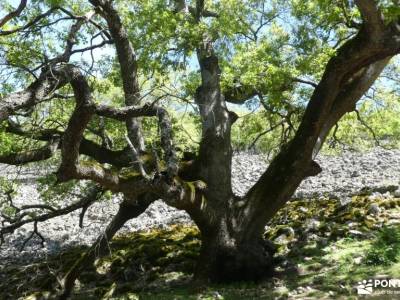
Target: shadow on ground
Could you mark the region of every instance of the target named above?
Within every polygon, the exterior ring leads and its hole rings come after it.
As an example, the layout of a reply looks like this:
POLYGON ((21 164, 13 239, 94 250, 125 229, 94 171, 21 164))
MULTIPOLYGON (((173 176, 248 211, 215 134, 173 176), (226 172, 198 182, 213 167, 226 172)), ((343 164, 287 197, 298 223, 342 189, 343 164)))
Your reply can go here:
MULTIPOLYGON (((173 226, 166 230, 154 230, 143 233, 135 233, 117 237, 110 244, 110 256, 98 260, 81 274, 72 299, 341 299, 357 299, 355 285, 361 280, 375 278, 400 278, 400 199, 378 199, 366 196, 353 197, 352 202, 342 207, 337 200, 315 201, 292 201, 275 218, 266 229, 265 237, 272 240, 279 246, 276 256, 276 274, 273 278, 257 283, 238 283, 230 285, 216 285, 200 288, 191 287, 190 281, 200 246, 197 228, 182 226, 173 226)), ((0 284, 0 299, 48 299, 56 291, 60 278, 85 251, 86 247, 75 247, 49 258, 45 262, 7 267, 1 271, 2 277, 0 284)))

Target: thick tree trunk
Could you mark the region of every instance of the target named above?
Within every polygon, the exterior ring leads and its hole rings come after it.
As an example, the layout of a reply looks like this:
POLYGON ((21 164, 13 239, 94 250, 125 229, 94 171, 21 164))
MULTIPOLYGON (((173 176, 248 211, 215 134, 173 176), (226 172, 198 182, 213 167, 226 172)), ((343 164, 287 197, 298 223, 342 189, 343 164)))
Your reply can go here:
POLYGON ((210 40, 205 36, 202 46, 198 48, 198 58, 201 71, 202 84, 197 91, 195 99, 198 106, 202 120, 202 136, 198 158, 200 179, 207 183, 207 188, 204 192, 204 199, 201 209, 204 222, 195 221, 199 226, 202 237, 202 247, 195 274, 195 280, 199 283, 256 280, 271 275, 273 270, 272 261, 272 253, 267 250, 260 234, 248 235, 240 226, 241 222, 237 218, 240 211, 239 205, 241 198, 233 196, 231 181, 231 161, 232 157, 231 136, 231 127, 237 118, 236 114, 228 110, 220 86, 220 76, 221 72, 217 57, 214 52, 210 40))
POLYGON ((243 236, 232 228, 231 220, 222 220, 219 229, 210 231, 202 231, 202 246, 195 273, 195 282, 205 283, 210 282, 220 283, 223 282, 246 281, 256 281, 266 277, 270 277, 273 273, 273 254, 274 250, 269 243, 263 240, 261 236, 243 236))

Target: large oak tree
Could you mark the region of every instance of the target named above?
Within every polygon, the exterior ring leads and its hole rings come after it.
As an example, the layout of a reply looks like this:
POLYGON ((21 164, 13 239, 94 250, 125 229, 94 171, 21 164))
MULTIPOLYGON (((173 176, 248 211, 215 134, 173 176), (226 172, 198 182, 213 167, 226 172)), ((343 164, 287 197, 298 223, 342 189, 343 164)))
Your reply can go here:
MULTIPOLYGON (((98 255, 106 254, 107 242, 127 221, 140 215, 157 198, 189 214, 201 232, 202 247, 194 277, 198 282, 211 281, 257 280, 273 271, 271 246, 262 237, 265 225, 288 200, 306 177, 316 175, 322 170, 314 160, 332 128, 346 113, 354 111, 357 103, 367 92, 393 57, 400 52, 400 18, 398 1, 351 0, 323 1, 202 0, 150 1, 99 0, 67 1, 22 1, 17 8, 5 7, 0 16, 1 70, 3 78, 0 105, 0 118, 4 148, 7 136, 31 141, 0 156, 0 163, 19 165, 51 159, 57 162, 56 181, 58 185, 75 180, 84 180, 95 183, 77 203, 58 209, 45 205, 22 207, 0 230, 2 236, 28 223, 36 223, 79 209, 84 210, 106 191, 123 194, 124 200, 105 232, 63 278, 63 297, 67 297, 81 269, 98 255), (231 182, 232 160, 231 129, 238 117, 229 104, 255 103, 282 118, 287 138, 262 176, 244 196, 234 195, 231 182), (169 111, 189 104, 191 113, 200 115, 201 138, 196 152, 182 155, 174 142, 174 127, 169 111), (145 134, 153 118, 158 129, 156 142, 149 143, 145 134), (38 208, 42 213, 33 217, 21 212, 38 208)), ((271 130, 279 126, 270 123, 271 130)))

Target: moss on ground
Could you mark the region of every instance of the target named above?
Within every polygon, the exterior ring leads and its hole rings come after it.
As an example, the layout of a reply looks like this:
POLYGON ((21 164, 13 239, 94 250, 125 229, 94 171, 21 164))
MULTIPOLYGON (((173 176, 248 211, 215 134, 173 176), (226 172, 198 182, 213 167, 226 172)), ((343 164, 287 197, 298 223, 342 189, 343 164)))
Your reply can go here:
MULTIPOLYGON (((265 236, 275 242, 278 246, 276 274, 274 278, 258 283, 240 283, 228 285, 212 285, 200 288, 193 288, 190 283, 200 246, 199 233, 196 227, 180 226, 172 226, 166 230, 154 230, 117 236, 110 244, 110 256, 96 260, 95 264, 84 271, 79 278, 73 299, 288 299, 356 299, 354 287, 358 281, 379 276, 400 278, 400 199, 378 199, 366 196, 353 197, 352 202, 342 207, 336 200, 316 201, 295 201, 288 203, 286 208, 281 210, 267 228, 265 236), (371 206, 375 206, 375 212, 371 212, 371 206)), ((45 262, 22 266, 12 266, 2 270, 5 279, 0 284, 0 299, 49 299, 56 288, 60 278, 85 251, 87 247, 76 247, 52 257, 45 262)))

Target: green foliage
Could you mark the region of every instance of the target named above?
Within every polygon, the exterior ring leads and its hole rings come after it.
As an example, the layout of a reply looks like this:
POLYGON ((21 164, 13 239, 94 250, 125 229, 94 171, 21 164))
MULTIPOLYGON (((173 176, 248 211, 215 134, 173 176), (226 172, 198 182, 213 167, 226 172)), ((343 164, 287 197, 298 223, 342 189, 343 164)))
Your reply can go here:
MULTIPOLYGON (((389 262, 379 261, 369 265, 365 259, 373 249, 396 249, 382 252, 391 260, 396 250, 399 255, 399 227, 390 227, 365 229, 363 219, 368 217, 367 212, 371 202, 377 203, 383 211, 380 215, 374 217, 376 224, 389 221, 381 220, 393 215, 392 222, 399 214, 399 206, 387 208, 383 205, 387 199, 373 200, 367 197, 354 197, 352 202, 345 210, 337 200, 315 201, 307 199, 287 203, 286 211, 280 211, 271 222, 266 231, 266 236, 279 244, 277 237, 282 235, 289 226, 294 230, 294 237, 287 243, 281 244, 275 258, 280 279, 267 280, 255 283, 211 284, 204 288, 193 289, 189 282, 201 247, 198 228, 191 226, 173 226, 162 230, 156 229, 116 236, 109 244, 110 255, 100 258, 81 272, 79 281, 73 299, 100 299, 107 295, 113 299, 215 299, 217 294, 219 299, 273 299, 287 296, 289 292, 298 299, 331 299, 334 292, 334 298, 357 299, 356 291, 352 289, 358 281, 381 274, 394 278, 400 277, 400 262, 394 260, 389 262), (354 221, 351 228, 345 223, 347 214, 351 213, 352 207, 362 211, 362 218, 354 221), (360 230, 363 234, 357 237, 352 236, 354 229, 360 230), (310 225, 317 220, 320 224, 310 229, 310 225), (284 265, 297 267, 295 273, 291 267, 285 270, 284 265), (330 227, 335 227, 340 234, 334 234, 330 227), (289 253, 283 257, 282 252, 289 253), (357 262, 356 258, 364 258, 357 262)), ((1 270, 5 280, 0 281, 0 299, 24 297, 44 297, 54 290, 54 284, 57 275, 52 270, 57 269, 64 275, 88 248, 82 246, 68 249, 54 256, 49 256, 45 262, 30 263, 24 266, 12 263, 1 270), (21 283, 21 289, 14 288, 21 283)))
POLYGON ((339 148, 348 147, 359 150, 366 150, 378 144, 390 148, 396 148, 400 147, 400 121, 398 117, 400 112, 400 103, 397 96, 392 90, 384 89, 379 89, 375 91, 375 99, 372 101, 364 101, 359 105, 358 110, 362 121, 358 120, 356 112, 345 115, 339 123, 335 136, 333 136, 334 130, 331 131, 331 135, 329 136, 325 145, 325 150, 330 152, 330 148, 339 148))
POLYGON ((0 177, 0 212, 6 216, 9 217, 13 217, 17 211, 11 204, 9 201, 8 197, 15 197, 18 185, 15 181, 14 181, 6 179, 7 178, 0 177))
POLYGON ((189 112, 180 112, 172 114, 172 121, 174 132, 174 140, 177 146, 181 151, 196 152, 200 141, 201 135, 201 131, 200 120, 199 116, 193 113, 189 112))
POLYGON ((63 199, 70 197, 75 195, 79 195, 83 192, 82 185, 77 184, 77 180, 72 180, 67 182, 57 183, 57 179, 55 174, 49 174, 49 175, 42 177, 38 179, 38 189, 41 199, 46 203, 53 205, 58 205, 63 203, 63 199))
POLYGON ((7 178, 1 177, 0 178, 0 190, 3 197, 4 192, 9 191, 14 191, 14 194, 18 185, 14 181, 6 179, 7 178))
POLYGON ((386 18, 386 22, 388 22, 388 23, 397 19, 400 17, 400 8, 399 3, 395 0, 380 0, 378 3, 384 14, 386 18))
MULTIPOLYGON (((352 149, 364 151, 379 145, 390 148, 396 148, 400 147, 400 121, 398 117, 400 113, 400 103, 396 92, 391 88, 385 87, 375 89, 373 100, 365 98, 357 108, 362 121, 359 120, 355 112, 349 113, 342 118, 338 124, 337 129, 333 128, 330 133, 323 148, 323 153, 333 154, 337 153, 344 149, 352 149)), ((241 150, 246 150, 252 145, 253 150, 272 154, 279 150, 282 140, 282 135, 288 127, 288 124, 276 126, 281 121, 279 116, 262 110, 258 110, 253 113, 239 111, 239 115, 242 115, 234 125, 232 131, 232 142, 234 149, 241 150), (262 134, 255 144, 254 142, 260 134, 262 134), (269 131, 272 127, 275 130, 269 131)), ((296 128, 300 121, 302 110, 293 116, 292 120, 292 125, 296 128)))
POLYGON ((0 148, 0 153, 8 153, 13 152, 15 143, 15 136, 14 138, 10 135, 5 132, 5 123, 4 121, 1 125, 0 123, 0 141, 1 139, 0 148))
POLYGON ((373 243, 371 247, 366 254, 365 261, 367 265, 390 265, 395 263, 400 260, 400 229, 397 227, 384 227, 379 234, 377 240, 373 243))
MULTIPOLYGON (((174 137, 175 146, 181 152, 186 151, 193 152, 197 152, 198 144, 200 140, 200 121, 198 116, 192 112, 186 111, 181 112, 181 111, 175 112, 177 111, 170 110, 171 119, 174 137)), ((159 130, 157 120, 152 118, 146 118, 142 120, 142 127, 144 131, 145 141, 149 149, 159 149, 160 147, 159 130)))
MULTIPOLYGON (((189 107, 200 84, 200 76, 196 59, 196 48, 205 36, 212 40, 220 62, 222 90, 258 91, 260 96, 247 101, 246 106, 255 112, 249 115, 246 109, 237 109, 241 118, 233 125, 232 142, 234 149, 248 149, 258 137, 253 149, 267 153, 274 154, 284 142, 292 137, 313 91, 312 85, 301 83, 297 79, 318 83, 328 60, 335 55, 337 47, 357 31, 351 25, 362 21, 358 10, 352 1, 335 0, 289 1, 235 0, 205 1, 205 9, 219 17, 204 17, 198 21, 188 12, 177 8, 174 1, 154 0, 127 1, 117 0, 112 2, 120 14, 138 59, 139 81, 144 102, 161 101, 171 114, 176 145, 180 150, 196 152, 201 135, 197 108, 189 107), (291 115, 291 126, 287 122, 280 127, 281 116, 291 115), (260 135, 272 127, 270 132, 260 135)), ((368 128, 360 123, 355 114, 347 114, 339 124, 338 130, 327 139, 326 152, 335 152, 340 143, 363 150, 376 145, 371 131, 387 146, 399 147, 400 135, 398 78, 394 75, 399 72, 399 61, 393 61, 385 77, 396 77, 376 82, 373 100, 364 98, 358 108, 363 119, 368 128)), ((34 78, 20 67, 33 69, 44 61, 46 56, 50 58, 63 52, 63 41, 74 20, 61 20, 49 28, 43 27, 65 15, 59 11, 53 15, 38 22, 32 32, 0 37, 2 60, 15 67, 15 71, 0 87, 0 97, 31 83, 34 78)), ((81 57, 74 55, 72 61, 93 76, 88 76, 94 99, 98 103, 120 107, 124 106, 122 83, 114 48, 103 48, 95 57, 93 68, 88 53, 81 57)), ((34 132, 47 129, 64 131, 74 108, 74 101, 56 99, 37 105, 29 118, 21 117, 15 118, 24 130, 34 132)), ((31 1, 19 18, 8 23, 4 30, 14 29, 53 7, 62 5, 77 15, 83 15, 92 9, 90 3, 74 0, 47 0, 43 1, 31 1)), ((105 132, 113 142, 112 150, 120 150, 126 147, 124 123, 109 119, 93 117, 84 137, 101 145, 101 139, 96 132, 104 125, 105 132)), ((43 146, 45 142, 37 142, 6 133, 5 124, 0 125, 0 154, 6 154, 43 146)), ((158 124, 155 118, 143 118, 146 144, 160 152, 158 124)), ((88 24, 81 28, 74 49, 90 46, 91 36, 99 31, 97 27, 88 24)), ((394 0, 380 0, 379 4, 388 20, 394 20, 399 14, 399 8, 394 0)), ((15 5, 8 1, 4 1, 3 9, 10 12, 15 5)), ((68 85, 57 92, 64 95, 73 93, 68 85)), ((92 19, 99 24, 105 25, 104 20, 96 14, 92 19)), ((197 1, 186 1, 193 9, 197 1)))
MULTIPOLYGON (((280 138, 280 130, 283 127, 279 126, 276 130, 266 133, 259 137, 259 135, 267 131, 271 125, 268 121, 267 113, 261 111, 253 114, 246 114, 237 120, 232 129, 232 145, 235 150, 255 150, 266 153, 273 151, 279 150, 280 138), (254 141, 258 138, 257 142, 254 141), (253 145, 252 149, 249 148, 253 145)), ((275 116, 269 119, 271 122, 279 122, 275 116)))

